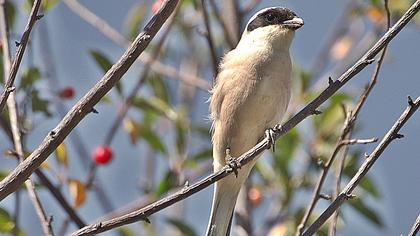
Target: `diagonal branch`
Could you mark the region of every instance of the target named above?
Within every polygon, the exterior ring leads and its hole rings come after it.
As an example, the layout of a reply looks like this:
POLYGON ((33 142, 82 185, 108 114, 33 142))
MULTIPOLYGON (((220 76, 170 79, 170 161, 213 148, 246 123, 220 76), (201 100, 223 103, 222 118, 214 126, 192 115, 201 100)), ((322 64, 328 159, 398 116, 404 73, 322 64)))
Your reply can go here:
MULTIPOLYGON (((111 40, 115 43, 124 48, 128 48, 130 41, 129 41, 115 29, 111 26, 104 20, 95 14, 76 0, 64 0, 63 2, 68 6, 70 10, 81 18, 88 23, 97 29, 105 36, 111 40)), ((143 63, 149 65, 152 70, 159 74, 167 76, 169 78, 174 78, 179 80, 182 82, 206 91, 210 89, 210 85, 207 81, 203 79, 178 70, 174 67, 165 64, 157 60, 153 59, 153 57, 146 52, 143 52, 138 59, 143 63)))
MULTIPOLYGON (((261 153, 272 146, 271 138, 277 139, 293 128, 299 123, 309 116, 322 104, 346 83, 350 80, 372 61, 375 56, 386 46, 415 15, 420 9, 420 0, 417 0, 395 25, 384 34, 379 41, 348 70, 336 81, 332 81, 328 87, 317 97, 297 114, 293 117, 280 128, 275 131, 274 137, 266 137, 249 151, 237 158, 239 166, 244 165, 256 158, 261 153)), ((148 221, 147 217, 172 205, 198 192, 219 180, 233 173, 235 170, 228 165, 217 172, 210 175, 191 186, 187 186, 175 193, 141 209, 113 219, 103 221, 95 224, 89 225, 73 233, 72 236, 94 234, 106 231, 116 227, 142 220, 148 221)))
POLYGON ((130 67, 141 53, 142 53, 170 15, 174 10, 179 0, 165 0, 159 12, 155 14, 145 27, 143 32, 140 33, 132 44, 122 56, 92 89, 82 98, 78 101, 60 122, 44 139, 37 149, 4 179, 0 183, 0 201, 17 189, 47 158, 85 116, 91 112, 93 108, 108 91, 117 83, 130 67))
POLYGON ((394 124, 390 130, 388 131, 374 150, 366 159, 361 166, 357 172, 346 186, 337 197, 329 206, 318 218, 302 235, 305 236, 309 236, 314 234, 329 218, 345 201, 352 197, 352 193, 357 186, 383 152, 393 140, 403 137, 402 135, 398 133, 399 131, 420 106, 420 96, 413 102, 409 96, 408 105, 397 121, 394 124))
MULTIPOLYGON (((10 73, 8 74, 7 79, 4 86, 4 89, 0 97, 0 115, 3 110, 9 95, 14 90, 13 86, 17 73, 19 67, 27 44, 29 40, 29 36, 32 29, 36 21, 40 19, 44 15, 38 15, 38 11, 40 7, 41 0, 36 0, 33 5, 30 15, 29 19, 26 26, 20 41, 18 44, 19 45, 16 52, 15 58, 10 69, 10 73)), ((3 5, 5 4, 5 0, 0 0, 0 4, 3 5)), ((3 32, 7 32, 6 28, 3 32)), ((6 35, 1 36, 6 38, 6 35)), ((3 26, 6 27, 8 26, 3 26)))
POLYGON ((408 236, 416 236, 420 229, 420 214, 419 214, 409 233, 408 236))
MULTIPOLYGON (((6 97, 9 114, 10 123, 12 135, 12 141, 14 145, 15 150, 18 156, 19 162, 23 161, 24 157, 23 144, 18 119, 19 121, 17 106, 15 96, 15 92, 11 90, 9 98, 6 97)), ((26 187, 29 198, 31 202, 40 221, 44 234, 49 236, 53 236, 54 234, 52 230, 50 218, 47 217, 34 186, 33 182, 29 177, 25 182, 26 187)), ((4 4, 0 4, 0 33, 2 34, 1 41, 3 52, 4 71, 4 75, 10 79, 9 74, 10 76, 10 53, 8 35, 6 14, 4 4)), ((34 4, 33 9, 37 8, 34 4)), ((6 91, 8 90, 6 86, 6 91)))

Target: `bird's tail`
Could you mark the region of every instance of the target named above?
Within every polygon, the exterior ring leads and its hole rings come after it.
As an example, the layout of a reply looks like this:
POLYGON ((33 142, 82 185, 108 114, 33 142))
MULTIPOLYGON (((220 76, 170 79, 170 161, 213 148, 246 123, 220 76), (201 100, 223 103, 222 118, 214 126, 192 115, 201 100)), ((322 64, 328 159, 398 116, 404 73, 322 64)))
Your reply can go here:
POLYGON ((240 189, 243 184, 247 178, 250 170, 245 165, 242 169, 238 170, 239 172, 237 177, 233 174, 226 177, 215 183, 211 214, 209 222, 207 229, 206 236, 225 236, 229 235, 233 212, 240 189))

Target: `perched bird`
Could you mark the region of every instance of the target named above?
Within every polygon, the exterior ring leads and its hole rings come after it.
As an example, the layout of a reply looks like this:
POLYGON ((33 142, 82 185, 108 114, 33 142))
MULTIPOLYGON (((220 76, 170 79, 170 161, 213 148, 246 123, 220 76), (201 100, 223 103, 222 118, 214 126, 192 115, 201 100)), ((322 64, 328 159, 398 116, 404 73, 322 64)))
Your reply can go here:
MULTIPOLYGON (((221 63, 219 72, 210 99, 210 116, 212 120, 213 162, 215 173, 229 163, 230 158, 238 157, 251 148, 261 139, 265 131, 279 123, 286 111, 290 98, 291 83, 290 79, 291 73, 291 62, 289 50, 295 31, 303 25, 303 20, 292 11, 283 7, 270 7, 257 12, 249 21, 236 48, 225 55, 221 63)), ((206 235, 211 236, 225 236, 229 234, 235 203, 241 187, 247 178, 255 162, 255 161, 240 168, 236 176, 230 175, 215 183, 211 214, 206 235)))

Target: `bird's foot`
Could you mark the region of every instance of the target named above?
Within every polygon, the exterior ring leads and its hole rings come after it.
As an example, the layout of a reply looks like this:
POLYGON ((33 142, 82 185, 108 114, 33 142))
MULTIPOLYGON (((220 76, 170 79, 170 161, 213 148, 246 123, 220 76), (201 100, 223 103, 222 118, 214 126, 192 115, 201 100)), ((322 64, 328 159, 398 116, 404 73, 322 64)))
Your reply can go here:
POLYGON ((274 137, 275 133, 282 129, 282 126, 279 124, 276 125, 272 128, 267 129, 265 132, 266 137, 267 137, 272 148, 272 151, 275 152, 275 139, 274 137))
POLYGON ((241 165, 237 160, 237 159, 232 157, 230 154, 230 148, 227 148, 226 151, 226 158, 227 164, 234 173, 237 178, 238 174, 238 169, 242 168, 241 167, 241 165))

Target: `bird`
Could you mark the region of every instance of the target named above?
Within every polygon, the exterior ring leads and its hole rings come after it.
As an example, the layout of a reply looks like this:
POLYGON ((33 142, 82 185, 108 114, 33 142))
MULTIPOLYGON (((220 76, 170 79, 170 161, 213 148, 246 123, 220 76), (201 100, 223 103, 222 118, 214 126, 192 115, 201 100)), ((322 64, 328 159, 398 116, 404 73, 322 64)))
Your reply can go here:
MULTIPOLYGON (((237 46, 223 57, 219 66, 219 71, 214 84, 210 92, 209 107, 210 118, 212 122, 213 168, 214 172, 221 170, 225 165, 235 163, 234 160, 257 144, 268 130, 280 122, 287 109, 291 94, 291 75, 292 65, 289 50, 296 30, 304 25, 303 20, 292 11, 284 7, 270 7, 261 10, 254 14, 248 22, 237 46)), ((235 175, 230 175, 220 180, 215 183, 211 212, 206 234, 208 236, 224 236, 229 235, 237 197, 241 188, 255 163, 256 159, 234 171, 235 175)))

